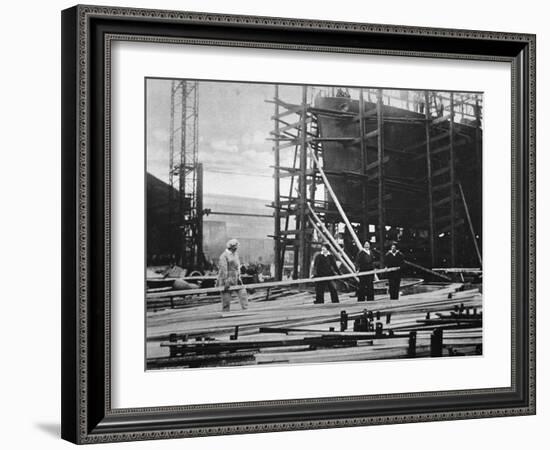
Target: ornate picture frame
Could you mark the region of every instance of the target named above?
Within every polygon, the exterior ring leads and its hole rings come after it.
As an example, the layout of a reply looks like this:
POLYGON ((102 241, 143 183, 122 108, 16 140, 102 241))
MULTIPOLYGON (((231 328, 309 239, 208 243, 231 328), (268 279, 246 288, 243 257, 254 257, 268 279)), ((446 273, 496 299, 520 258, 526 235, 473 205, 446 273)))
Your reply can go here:
POLYGON ((78 5, 62 13, 62 437, 76 444, 293 430, 535 414, 535 35, 526 34, 444 29, 248 16, 241 16, 78 5), (111 333, 115 324, 111 323, 111 193, 111 45, 118 41, 217 46, 411 57, 505 62, 511 65, 512 204, 511 219, 512 237, 511 385, 506 387, 446 391, 288 399, 280 400, 118 409, 112 407, 111 397, 112 387, 111 333))

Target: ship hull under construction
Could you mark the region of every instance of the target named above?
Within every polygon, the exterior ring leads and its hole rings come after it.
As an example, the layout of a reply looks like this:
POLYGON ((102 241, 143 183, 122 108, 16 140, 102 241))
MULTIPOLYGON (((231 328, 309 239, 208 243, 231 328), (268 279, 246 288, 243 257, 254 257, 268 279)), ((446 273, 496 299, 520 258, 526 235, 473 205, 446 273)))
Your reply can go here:
MULTIPOLYGON (((354 234, 363 240, 369 240, 375 251, 382 255, 387 251, 391 242, 397 242, 412 262, 427 267, 481 267, 482 227, 482 147, 481 94, 463 95, 422 91, 404 91, 407 101, 394 101, 398 106, 391 105, 392 99, 380 90, 366 90, 368 97, 352 98, 348 95, 317 95, 312 101, 297 105, 275 100, 282 115, 290 111, 302 111, 296 127, 297 143, 298 162, 291 173, 298 186, 305 186, 294 199, 295 204, 283 197, 275 200, 274 207, 286 213, 295 211, 297 230, 292 237, 284 228, 278 236, 282 246, 297 254, 295 269, 305 276, 313 250, 299 243, 314 231, 308 229, 308 214, 301 211, 302 196, 311 205, 321 220, 333 234, 337 234, 338 225, 348 220, 355 230, 345 229, 341 234, 344 250, 351 255, 357 254, 359 244, 354 234), (306 126, 305 137, 301 130, 302 122, 306 126), (413 92, 416 101, 408 103, 413 92), (313 184, 322 188, 310 189, 313 184), (324 189, 323 199, 318 193, 324 189)), ((277 151, 283 155, 287 137, 281 136, 277 151)), ((284 176, 285 168, 281 167, 279 171, 275 170, 275 177, 284 176)))

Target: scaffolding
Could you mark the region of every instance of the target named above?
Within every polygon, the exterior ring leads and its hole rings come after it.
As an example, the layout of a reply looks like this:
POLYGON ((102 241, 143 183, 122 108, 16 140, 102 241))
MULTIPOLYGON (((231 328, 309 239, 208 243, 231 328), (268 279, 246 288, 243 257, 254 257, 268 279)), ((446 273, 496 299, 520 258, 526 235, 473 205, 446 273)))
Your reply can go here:
POLYGON ((171 248, 175 249, 174 254, 175 263, 188 269, 200 267, 203 262, 202 237, 202 214, 203 210, 202 199, 203 172, 202 165, 198 161, 198 81, 174 80, 171 82, 170 103, 169 167, 168 213, 169 217, 171 248))
POLYGON ((481 95, 474 93, 465 93, 371 89, 318 88, 302 86, 301 103, 289 103, 282 99, 280 86, 275 86, 272 136, 274 155, 275 197, 271 205, 274 209, 275 277, 280 280, 288 263, 287 254, 292 253, 291 271, 294 278, 308 278, 312 253, 322 241, 341 246, 344 253, 355 254, 360 243, 357 235, 374 243, 383 260, 387 240, 399 240, 406 232, 414 235, 417 260, 430 267, 453 267, 467 262, 464 252, 457 254, 457 249, 467 247, 481 267, 481 204, 474 195, 481 192, 481 95), (334 168, 328 153, 336 149, 341 152, 354 148, 357 159, 350 168, 334 168), (354 184, 361 188, 348 195, 344 186, 354 184), (468 196, 479 214, 471 215, 468 196), (282 192, 284 179, 290 179, 288 191, 282 192), (468 188, 466 193, 459 175, 466 177, 468 188), (334 193, 331 184, 340 189, 340 202, 334 193), (342 211, 336 209, 334 203, 342 203, 342 211))

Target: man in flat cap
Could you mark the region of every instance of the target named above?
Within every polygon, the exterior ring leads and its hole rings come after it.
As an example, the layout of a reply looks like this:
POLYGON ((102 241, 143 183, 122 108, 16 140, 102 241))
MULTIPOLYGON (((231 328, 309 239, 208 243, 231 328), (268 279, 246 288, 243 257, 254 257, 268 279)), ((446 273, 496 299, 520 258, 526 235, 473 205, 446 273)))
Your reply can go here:
MULTIPOLYGON (((219 287, 223 286, 225 290, 221 293, 222 307, 222 311, 230 311, 230 305, 232 297, 231 291, 228 290, 232 286, 242 286, 242 281, 240 275, 240 261, 237 249, 238 251, 239 242, 235 239, 231 239, 226 243, 226 248, 219 258, 219 269, 217 282, 219 287)), ((241 308, 244 310, 248 308, 248 298, 246 289, 243 287, 235 292, 237 292, 241 308)))

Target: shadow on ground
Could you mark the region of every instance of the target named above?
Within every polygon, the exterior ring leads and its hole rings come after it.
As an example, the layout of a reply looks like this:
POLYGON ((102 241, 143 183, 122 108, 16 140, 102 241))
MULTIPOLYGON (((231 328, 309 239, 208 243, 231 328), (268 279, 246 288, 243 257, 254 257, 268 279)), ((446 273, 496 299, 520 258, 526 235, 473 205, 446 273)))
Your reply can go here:
POLYGON ((61 433, 61 427, 59 423, 38 423, 36 424, 35 424, 38 429, 47 434, 54 437, 60 437, 61 433))

